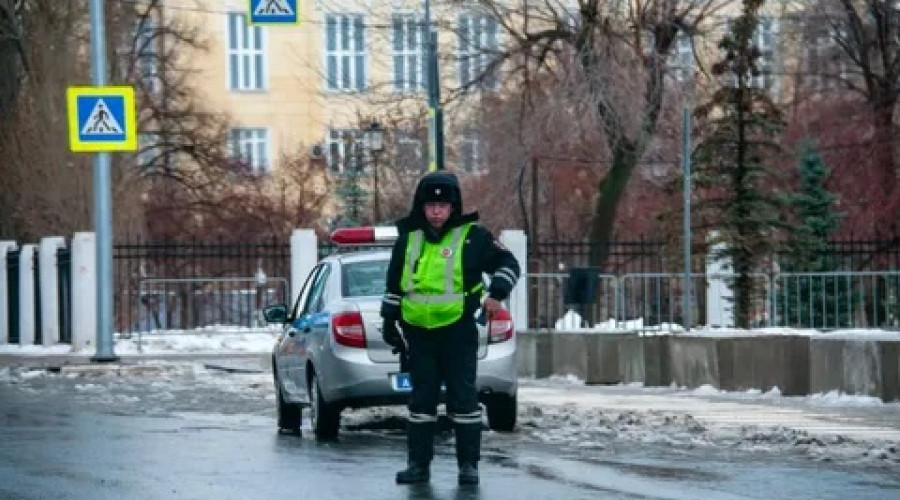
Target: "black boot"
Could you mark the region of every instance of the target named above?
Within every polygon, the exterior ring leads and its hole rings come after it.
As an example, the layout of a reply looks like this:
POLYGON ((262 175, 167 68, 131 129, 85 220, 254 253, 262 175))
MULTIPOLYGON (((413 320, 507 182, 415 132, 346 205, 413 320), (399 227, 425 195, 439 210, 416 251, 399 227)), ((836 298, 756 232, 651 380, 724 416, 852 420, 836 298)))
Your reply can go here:
POLYGON ((404 470, 400 471, 396 474, 396 484, 409 484, 424 483, 430 481, 430 475, 429 464, 410 463, 408 467, 404 470))
POLYGON ((409 422, 407 431, 408 449, 408 468, 397 473, 395 481, 399 484, 412 484, 430 481, 430 464, 433 457, 433 442, 436 422, 409 422))
POLYGON ((458 483, 461 485, 476 485, 479 483, 479 479, 477 463, 473 462, 459 463, 458 483))
POLYGON ((478 484, 479 480, 477 463, 480 459, 481 437, 481 422, 475 423, 455 424, 456 452, 459 469, 458 481, 460 485, 471 485, 478 484))

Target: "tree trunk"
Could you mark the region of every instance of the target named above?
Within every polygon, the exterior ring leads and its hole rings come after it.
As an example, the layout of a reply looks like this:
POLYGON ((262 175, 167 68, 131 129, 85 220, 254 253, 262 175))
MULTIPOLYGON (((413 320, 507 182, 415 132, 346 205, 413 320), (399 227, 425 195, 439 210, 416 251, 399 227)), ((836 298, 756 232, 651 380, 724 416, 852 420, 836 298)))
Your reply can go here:
POLYGON ((589 263, 593 266, 602 268, 608 259, 614 227, 616 211, 638 160, 638 155, 634 144, 621 138, 613 147, 612 166, 608 173, 599 183, 594 213, 592 220, 589 263))
POLYGON ((897 174, 894 150, 893 119, 894 103, 886 103, 875 110, 875 126, 874 152, 878 168, 881 175, 880 182, 886 198, 890 196, 896 188, 897 182, 897 174))

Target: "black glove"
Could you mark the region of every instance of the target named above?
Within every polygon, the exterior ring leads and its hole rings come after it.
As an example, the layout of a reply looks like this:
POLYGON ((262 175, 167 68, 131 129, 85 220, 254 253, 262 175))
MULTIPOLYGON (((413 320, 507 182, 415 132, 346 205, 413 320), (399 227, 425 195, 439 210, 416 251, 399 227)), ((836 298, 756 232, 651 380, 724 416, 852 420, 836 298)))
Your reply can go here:
POLYGON ((396 320, 386 320, 383 322, 382 333, 382 337, 385 343, 393 347, 395 351, 405 349, 405 342, 397 326, 396 320))

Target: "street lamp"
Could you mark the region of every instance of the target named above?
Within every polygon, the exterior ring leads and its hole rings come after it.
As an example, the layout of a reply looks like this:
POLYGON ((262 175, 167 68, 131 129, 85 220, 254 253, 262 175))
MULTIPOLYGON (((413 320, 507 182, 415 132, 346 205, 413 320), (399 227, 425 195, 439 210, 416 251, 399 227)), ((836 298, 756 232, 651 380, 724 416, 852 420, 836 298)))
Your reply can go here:
POLYGON ((365 147, 372 156, 373 162, 373 222, 376 223, 380 221, 379 192, 378 181, 378 160, 380 155, 384 148, 384 130, 379 122, 373 120, 364 131, 363 139, 365 147))

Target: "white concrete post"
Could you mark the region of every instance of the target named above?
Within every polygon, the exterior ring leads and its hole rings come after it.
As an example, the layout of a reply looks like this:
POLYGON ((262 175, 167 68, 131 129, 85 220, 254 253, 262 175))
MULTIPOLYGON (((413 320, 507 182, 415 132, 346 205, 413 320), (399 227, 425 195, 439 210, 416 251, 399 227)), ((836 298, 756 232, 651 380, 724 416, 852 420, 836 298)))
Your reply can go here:
POLYGON ((297 229, 293 231, 291 238, 291 286, 289 307, 293 305, 299 295, 305 280, 310 272, 318 262, 318 244, 316 235, 314 231, 310 229, 297 229))
POLYGON ((41 331, 42 345, 47 346, 58 344, 60 339, 59 320, 59 304, 58 261, 57 254, 59 249, 65 247, 65 240, 61 237, 44 237, 39 244, 39 270, 41 313, 41 331))
POLYGON ((34 273, 36 244, 24 244, 19 256, 19 345, 24 346, 34 345, 36 332, 35 311, 35 288, 34 273))
POLYGON ((9 299, 7 267, 8 252, 18 249, 15 241, 0 241, 0 345, 9 344, 9 331, 8 327, 9 317, 9 313, 8 309, 9 299))
POLYGON ((73 235, 72 248, 72 351, 79 351, 93 346, 93 339, 95 339, 98 326, 97 317, 97 278, 96 240, 94 232, 80 232, 73 235))
POLYGON ((528 325, 528 283, 527 273, 528 265, 527 238, 522 230, 502 230, 500 236, 500 242, 510 250, 518 261, 520 268, 520 278, 510 297, 509 305, 515 328, 518 332, 527 329, 528 325))
POLYGON ((733 298, 734 294, 727 282, 721 275, 732 273, 731 262, 726 259, 716 260, 712 257, 720 252, 725 247, 721 244, 717 244, 708 252, 706 262, 706 270, 708 285, 706 294, 707 324, 714 327, 734 327, 733 298))

